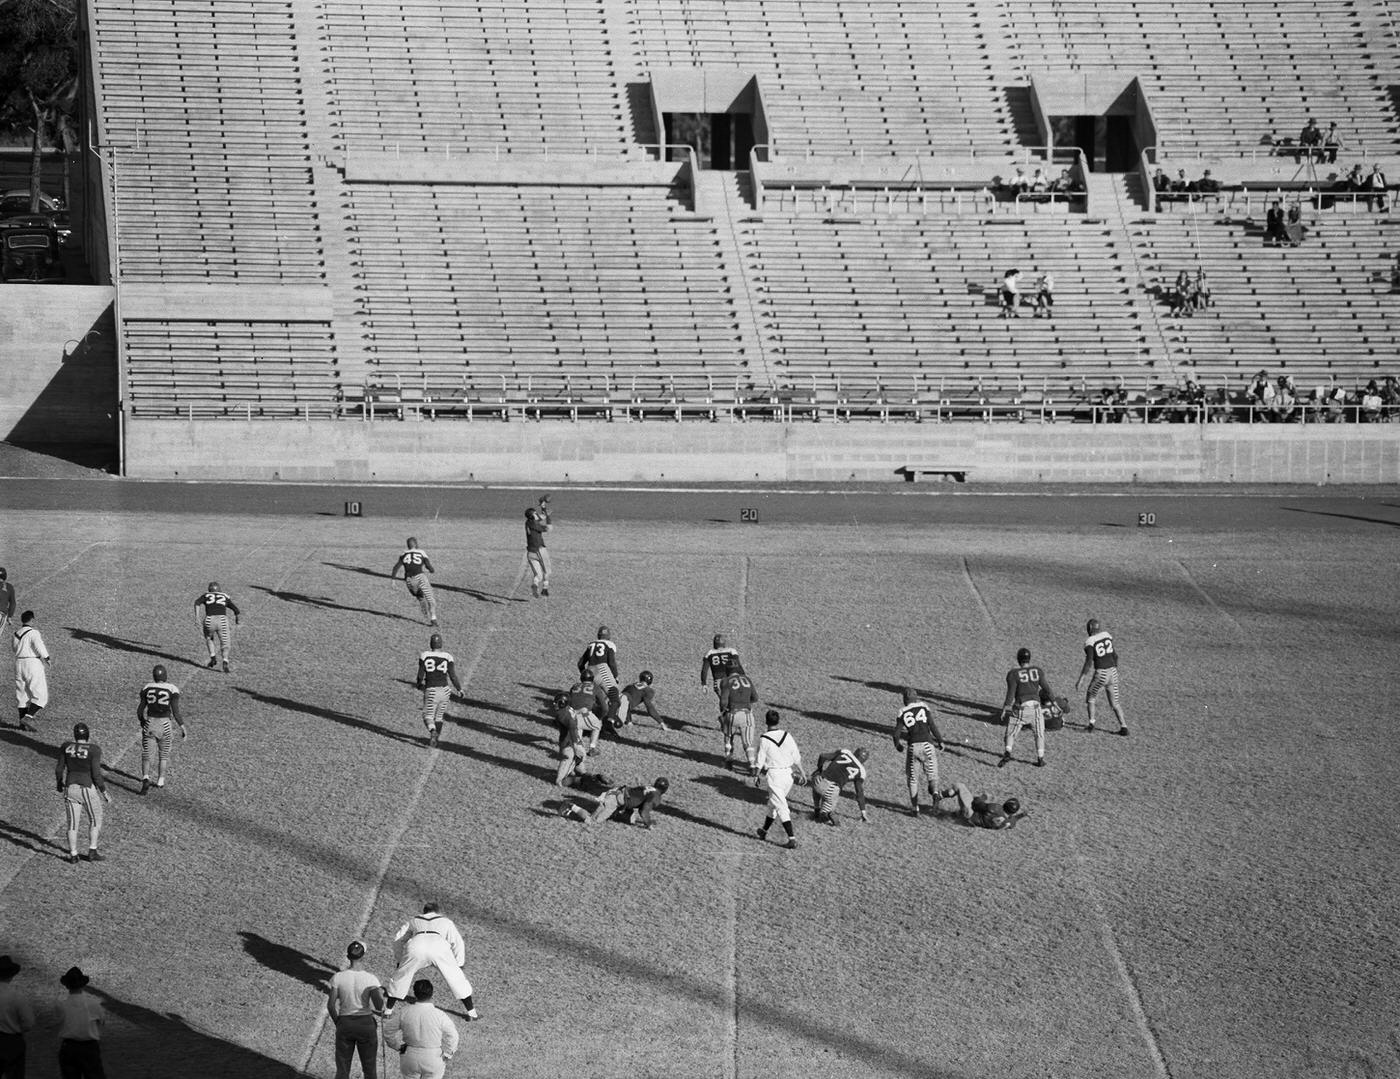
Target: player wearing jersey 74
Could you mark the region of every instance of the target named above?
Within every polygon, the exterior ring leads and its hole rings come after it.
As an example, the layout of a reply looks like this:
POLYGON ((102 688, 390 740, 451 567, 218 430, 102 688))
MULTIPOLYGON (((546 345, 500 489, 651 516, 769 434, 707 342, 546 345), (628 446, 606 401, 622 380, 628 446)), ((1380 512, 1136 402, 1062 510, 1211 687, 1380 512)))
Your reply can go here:
POLYGON ((917 817, 920 811, 919 800, 921 778, 925 782, 936 811, 939 786, 937 751, 943 749, 943 739, 934 721, 932 707, 920 699, 913 688, 906 687, 902 691, 903 706, 896 719, 893 740, 896 751, 906 753, 906 775, 911 805, 910 814, 917 817))
POLYGON ((863 785, 868 775, 866 765, 869 755, 868 750, 862 747, 852 752, 843 748, 819 755, 812 781, 814 800, 814 820, 836 827, 835 808, 842 790, 848 781, 852 784, 862 821, 868 822, 869 818, 863 785))
POLYGON ((168 681, 165 667, 157 664, 152 671, 152 681, 143 686, 139 696, 137 718, 142 732, 141 765, 141 794, 145 796, 151 785, 149 769, 152 748, 156 748, 157 764, 156 788, 165 787, 167 768, 173 742, 173 724, 178 726, 182 740, 187 739, 187 730, 180 712, 180 689, 168 681))
POLYGON ((1095 714, 1096 700, 1100 690, 1105 692, 1112 710, 1119 724, 1118 734, 1125 737, 1129 733, 1119 699, 1118 655, 1112 636, 1102 628, 1096 619, 1090 619, 1085 627, 1088 635, 1084 645, 1085 661, 1075 685, 1076 692, 1086 676, 1092 673, 1085 699, 1088 718, 1087 733, 1095 731, 1095 714))
POLYGON ((428 732, 428 745, 434 748, 438 743, 445 718, 445 709, 452 693, 449 684, 460 694, 462 689, 455 667, 455 660, 452 654, 443 650, 443 640, 441 634, 433 634, 430 638, 430 648, 419 655, 415 686, 422 691, 422 720, 428 732))

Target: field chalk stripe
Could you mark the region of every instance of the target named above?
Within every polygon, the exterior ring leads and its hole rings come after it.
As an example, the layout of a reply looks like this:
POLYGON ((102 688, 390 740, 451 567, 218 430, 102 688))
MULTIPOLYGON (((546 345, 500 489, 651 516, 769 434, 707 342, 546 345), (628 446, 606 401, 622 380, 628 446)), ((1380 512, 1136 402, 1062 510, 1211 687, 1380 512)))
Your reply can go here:
POLYGON ((1248 637, 1247 633, 1238 621, 1201 587, 1182 560, 1175 560, 1175 564, 1179 569, 1191 588, 1225 621, 1242 637, 1248 637))
POLYGON ((37 589, 60 575, 91 551, 95 549, 106 545, 106 541, 97 541, 85 547, 58 568, 26 586, 31 589, 37 589))
POLYGON ((1085 888, 1091 901, 1103 944, 1113 962, 1126 993, 1131 1010, 1143 1041, 1153 1062, 1154 1074, 1160 1079, 1171 1079, 1171 1074, 1147 1015, 1135 980, 1120 947, 1105 910, 1098 890, 1095 886, 1087 859, 1077 852, 1075 856, 1080 868, 1085 888))
MULTIPOLYGON (((404 810, 386 846, 376 873, 375 880, 355 929, 356 938, 363 939, 371 916, 378 902, 392 862, 401 849, 400 844, 414 819, 428 782, 442 751, 440 747, 433 747, 428 752, 426 766, 422 769, 409 798, 403 804, 404 810)), ((299 1073, 306 1074, 329 1020, 325 1011, 321 1010, 306 1043, 299 1069, 299 1073)), ((484 655, 490 639, 489 626, 483 631, 479 631, 478 643, 460 678, 464 689, 469 685, 484 655)), ((523 583, 526 567, 523 562, 507 595, 513 597, 523 583)))
POLYGON ((995 630, 995 620, 971 573, 969 560, 965 555, 962 559, 962 566, 964 578, 978 605, 987 621, 989 627, 995 630))

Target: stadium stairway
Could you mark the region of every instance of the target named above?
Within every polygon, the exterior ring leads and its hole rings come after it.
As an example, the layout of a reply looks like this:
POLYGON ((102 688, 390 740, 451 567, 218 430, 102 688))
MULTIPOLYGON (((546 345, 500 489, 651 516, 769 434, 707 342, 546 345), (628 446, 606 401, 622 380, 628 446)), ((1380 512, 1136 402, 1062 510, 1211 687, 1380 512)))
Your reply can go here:
POLYGON ((755 284, 747 278, 739 232, 740 222, 752 215, 752 208, 743 191, 748 173, 702 171, 697 176, 697 201, 708 211, 713 211, 715 232, 719 245, 720 256, 734 301, 739 340, 743 355, 749 359, 749 375, 755 387, 767 387, 775 384, 764 350, 760 315, 757 304, 755 284))

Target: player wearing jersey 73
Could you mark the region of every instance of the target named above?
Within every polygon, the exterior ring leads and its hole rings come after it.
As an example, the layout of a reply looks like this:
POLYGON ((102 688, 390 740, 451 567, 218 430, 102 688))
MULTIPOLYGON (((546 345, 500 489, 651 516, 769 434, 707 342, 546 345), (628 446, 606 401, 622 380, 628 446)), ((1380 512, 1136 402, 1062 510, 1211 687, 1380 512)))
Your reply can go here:
POLYGON ((152 748, 156 749, 157 765, 156 787, 161 788, 165 786, 168 763, 172 747, 174 726, 178 726, 182 740, 187 739, 187 730, 180 712, 180 689, 168 681, 165 667, 157 664, 152 671, 152 681, 144 685, 139 695, 137 717, 141 730, 141 794, 145 795, 150 788, 150 761, 152 748))
POLYGON ((1118 735, 1127 736, 1128 732, 1119 698, 1118 656, 1112 636, 1102 628, 1096 619, 1089 619, 1086 628, 1088 635, 1084 645, 1085 661, 1075 685, 1076 692, 1086 676, 1092 673, 1085 699, 1088 718, 1087 733, 1095 731, 1095 714, 1096 700, 1100 690, 1105 692, 1112 710, 1119 724, 1118 735))
POLYGON ((434 748, 438 743, 445 718, 445 709, 452 693, 449 684, 460 694, 462 689, 455 667, 455 660, 452 654, 443 650, 443 640, 441 634, 433 634, 430 639, 430 648, 419 655, 415 686, 422 691, 422 720, 428 732, 428 745, 434 748))
POLYGON ((902 691, 903 706, 896 719, 893 740, 896 751, 906 753, 906 775, 911 805, 910 814, 917 817, 920 811, 919 800, 921 778, 925 783, 936 810, 939 786, 937 751, 943 749, 943 739, 934 721, 932 707, 920 699, 913 688, 906 687, 902 691))

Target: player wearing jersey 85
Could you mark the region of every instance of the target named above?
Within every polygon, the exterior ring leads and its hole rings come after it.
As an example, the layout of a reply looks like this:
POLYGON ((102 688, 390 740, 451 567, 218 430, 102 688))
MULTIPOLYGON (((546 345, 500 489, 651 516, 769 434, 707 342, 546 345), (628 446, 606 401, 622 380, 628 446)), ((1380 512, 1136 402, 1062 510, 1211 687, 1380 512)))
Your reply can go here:
POLYGON ((1119 724, 1118 735, 1127 736, 1128 732, 1119 698, 1118 656, 1112 636, 1102 629, 1097 619, 1090 619, 1085 627, 1088 635, 1084 645, 1085 661, 1075 685, 1076 692, 1086 676, 1092 673, 1085 699, 1088 717, 1087 734, 1095 731, 1095 713, 1096 699, 1100 691, 1105 692, 1112 710, 1119 724))
POLYGON ((183 741, 187 736, 187 730, 180 712, 180 689, 168 681, 165 667, 157 664, 152 671, 152 681, 144 685, 139 695, 137 717, 141 730, 141 794, 145 796, 151 785, 149 769, 152 748, 156 749, 157 765, 156 785, 159 789, 165 786, 168 763, 172 747, 174 726, 178 726, 183 741))

